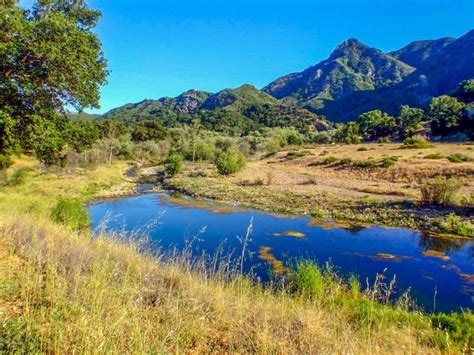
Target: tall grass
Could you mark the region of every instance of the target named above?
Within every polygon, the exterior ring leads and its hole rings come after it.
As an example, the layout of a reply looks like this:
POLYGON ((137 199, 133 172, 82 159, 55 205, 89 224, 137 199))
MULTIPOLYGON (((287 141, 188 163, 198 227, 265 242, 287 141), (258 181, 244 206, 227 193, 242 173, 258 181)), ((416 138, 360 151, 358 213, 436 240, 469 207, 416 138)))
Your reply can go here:
POLYGON ((334 353, 351 352, 358 353, 381 352, 427 353, 468 351, 473 346, 471 334, 472 314, 433 317, 408 310, 403 306, 378 303, 376 299, 377 292, 364 292, 354 280, 347 285, 331 271, 307 262, 298 264, 288 284, 283 282, 267 288, 241 275, 225 255, 193 259, 188 252, 167 255, 152 255, 143 251, 143 243, 123 234, 92 235, 87 230, 77 233, 64 226, 53 223, 49 217, 57 201, 57 196, 79 198, 91 182, 101 186, 117 182, 118 167, 112 166, 107 170, 99 170, 70 178, 47 175, 29 178, 19 188, 5 187, 0 189, 0 312, 0 352, 11 353, 160 353, 165 352, 334 353), (9 209, 4 208, 7 195, 9 209))

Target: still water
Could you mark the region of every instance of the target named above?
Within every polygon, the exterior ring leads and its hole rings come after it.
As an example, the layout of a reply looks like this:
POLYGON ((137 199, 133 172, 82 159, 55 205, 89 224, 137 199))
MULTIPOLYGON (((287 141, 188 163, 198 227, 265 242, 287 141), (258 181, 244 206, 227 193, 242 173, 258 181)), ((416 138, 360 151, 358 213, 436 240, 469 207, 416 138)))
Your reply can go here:
POLYGON ((89 206, 93 229, 98 228, 105 219, 109 220, 106 229, 132 231, 145 228, 152 246, 165 250, 173 248, 182 249, 192 241, 192 251, 198 255, 204 252, 213 255, 219 250, 235 255, 236 260, 242 249, 241 239, 245 236, 249 223, 253 219, 253 228, 249 239, 248 250, 244 267, 247 272, 251 272, 264 281, 269 279, 269 274, 285 272, 285 267, 300 258, 311 259, 321 264, 329 261, 343 277, 347 277, 351 274, 358 275, 363 286, 368 281, 373 282, 378 273, 388 282, 395 276, 398 295, 409 288, 411 297, 427 311, 432 311, 435 303, 437 311, 459 311, 463 308, 474 309, 474 241, 470 240, 430 237, 420 232, 406 229, 388 229, 380 227, 355 228, 327 227, 315 224, 307 217, 280 216, 252 210, 235 209, 206 201, 200 201, 184 196, 173 196, 166 194, 147 194, 115 200, 108 200, 89 206))

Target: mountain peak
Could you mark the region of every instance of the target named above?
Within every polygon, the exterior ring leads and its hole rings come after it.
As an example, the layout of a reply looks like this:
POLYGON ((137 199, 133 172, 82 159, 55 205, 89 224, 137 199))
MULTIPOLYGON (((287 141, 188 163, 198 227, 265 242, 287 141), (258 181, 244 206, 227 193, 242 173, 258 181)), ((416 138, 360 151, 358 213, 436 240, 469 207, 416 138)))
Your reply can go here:
POLYGON ((358 40, 359 39, 353 38, 351 38, 346 40, 337 46, 335 50, 331 53, 330 58, 331 59, 348 55, 349 54, 356 52, 361 52, 367 49, 369 49, 369 47, 358 40))

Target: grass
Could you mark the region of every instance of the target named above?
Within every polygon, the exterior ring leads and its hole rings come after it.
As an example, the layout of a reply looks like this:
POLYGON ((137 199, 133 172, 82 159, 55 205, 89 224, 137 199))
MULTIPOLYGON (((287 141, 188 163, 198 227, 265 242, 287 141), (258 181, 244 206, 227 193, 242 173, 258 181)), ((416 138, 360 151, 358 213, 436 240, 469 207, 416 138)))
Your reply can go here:
POLYGON ((432 148, 435 146, 429 142, 426 138, 418 136, 415 137, 407 138, 403 143, 403 145, 399 148, 402 149, 425 149, 432 148))
POLYGON ((448 156, 448 160, 453 163, 460 163, 473 161, 473 159, 466 155, 458 153, 448 156))
POLYGON ((408 352, 413 353, 467 352, 472 345, 472 313, 432 316, 412 311, 402 302, 395 304, 378 302, 384 298, 378 283, 364 293, 354 279, 346 283, 332 270, 307 262, 297 263, 294 273, 272 286, 266 287, 238 275, 229 263, 222 260, 220 267, 210 268, 205 258, 193 259, 185 252, 181 254, 151 255, 144 253, 139 237, 121 234, 93 235, 87 230, 77 232, 66 226, 54 222, 49 218, 60 198, 70 198, 85 203, 103 190, 122 184, 126 164, 116 164, 72 176, 58 175, 38 170, 30 173, 20 185, 0 187, 0 352, 93 353, 231 352, 286 353, 304 352, 339 353, 345 352, 370 353, 408 352))

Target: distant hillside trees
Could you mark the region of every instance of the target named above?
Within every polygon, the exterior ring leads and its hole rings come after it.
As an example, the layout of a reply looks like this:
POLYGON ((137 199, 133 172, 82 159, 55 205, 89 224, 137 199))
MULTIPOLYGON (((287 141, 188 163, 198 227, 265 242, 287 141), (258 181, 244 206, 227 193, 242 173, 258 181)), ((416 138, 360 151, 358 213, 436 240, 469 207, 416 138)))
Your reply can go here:
MULTIPOLYGON (((106 81, 107 72, 106 63, 98 37, 93 31, 101 14, 89 8, 84 1, 68 0, 37 0, 31 10, 25 10, 16 5, 16 1, 9 1, 0 6, 1 43, 0 48, 0 153, 3 157, 2 161, 10 154, 21 151, 34 152, 41 161, 48 165, 57 163, 62 159, 64 150, 70 141, 68 120, 64 118, 65 107, 73 107, 79 111, 87 107, 99 107, 99 89, 106 81)), ((75 133, 76 144, 78 131, 75 133)))

